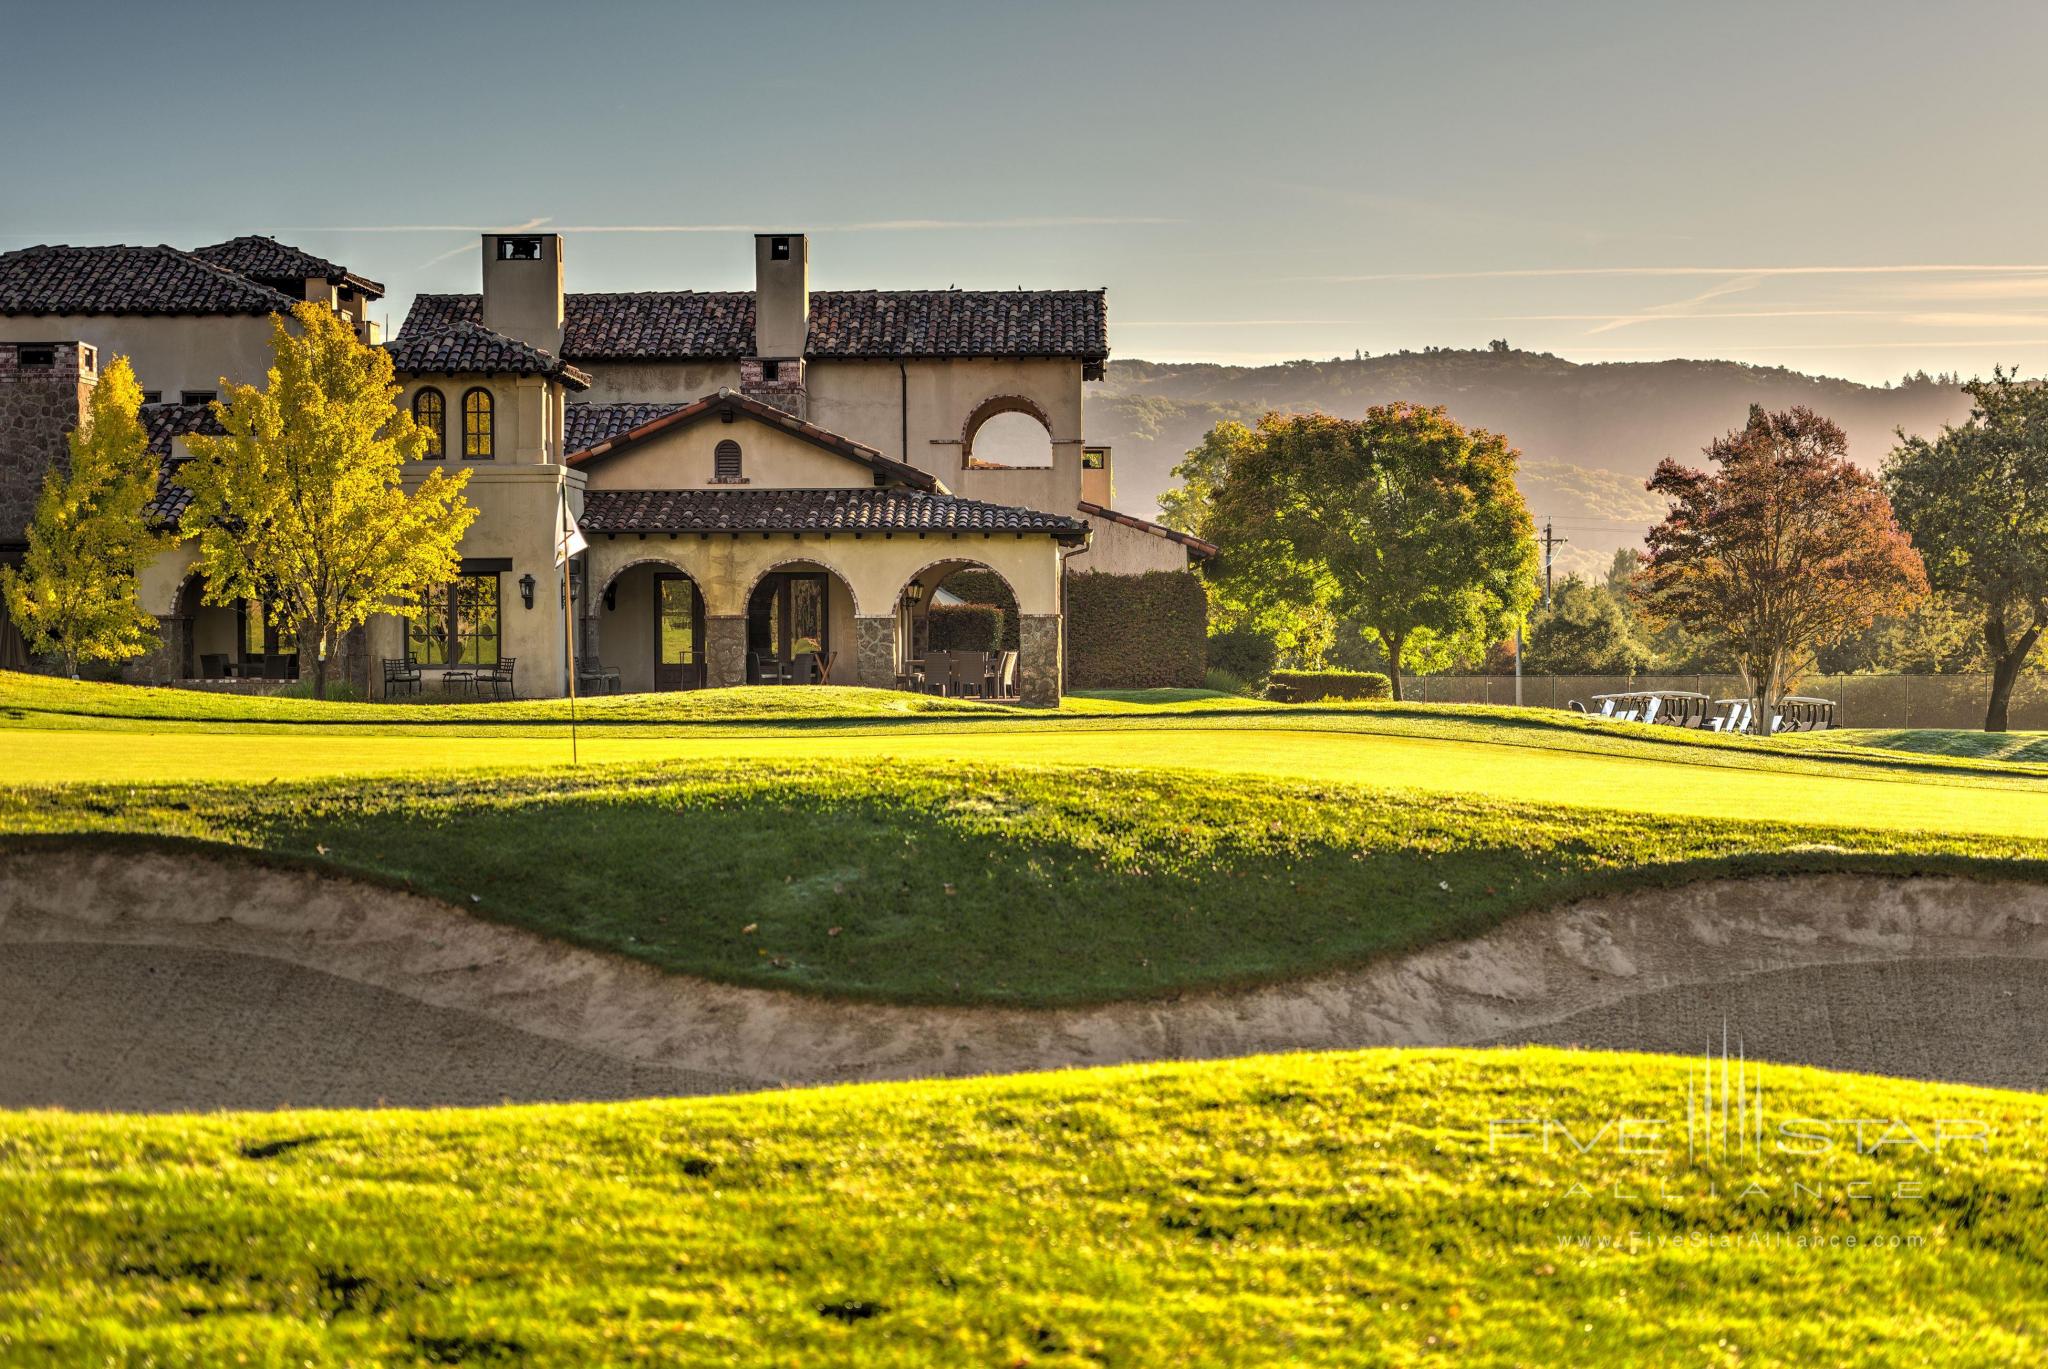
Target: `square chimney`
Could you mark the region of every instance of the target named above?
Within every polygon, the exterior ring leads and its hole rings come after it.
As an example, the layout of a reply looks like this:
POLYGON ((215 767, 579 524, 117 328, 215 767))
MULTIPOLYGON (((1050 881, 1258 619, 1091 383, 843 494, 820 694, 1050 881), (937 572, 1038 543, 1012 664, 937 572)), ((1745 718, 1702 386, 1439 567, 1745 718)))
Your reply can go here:
POLYGON ((564 322, 562 240, 560 235, 524 232, 482 235, 482 321, 485 327, 553 354, 560 354, 564 322))
POLYGON ((804 356, 808 327, 808 239, 801 233, 756 234, 755 351, 757 358, 796 362, 804 356))

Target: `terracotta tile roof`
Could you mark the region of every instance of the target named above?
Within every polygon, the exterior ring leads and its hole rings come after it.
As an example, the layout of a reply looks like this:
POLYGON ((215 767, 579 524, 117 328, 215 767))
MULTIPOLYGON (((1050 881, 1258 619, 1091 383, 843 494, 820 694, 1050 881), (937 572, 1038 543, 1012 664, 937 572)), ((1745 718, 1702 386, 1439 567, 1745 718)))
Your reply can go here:
POLYGON ((556 379, 574 390, 589 388, 589 376, 557 356, 471 322, 451 321, 436 332, 409 329, 385 346, 397 371, 412 374, 539 374, 556 379))
POLYGON ((565 406, 565 449, 572 453, 580 452, 621 436, 633 429, 672 412, 682 406, 666 403, 574 403, 565 406))
POLYGON ((149 440, 149 449, 160 460, 158 490, 145 509, 145 514, 152 526, 162 528, 176 525, 191 502, 191 493, 175 481, 174 474, 188 459, 174 454, 173 439, 191 434, 222 435, 224 431, 209 404, 159 404, 141 406, 139 416, 149 440))
POLYGON ((81 247, 43 245, 0 254, 0 314, 79 314, 263 315, 288 312, 297 301, 263 284, 169 246, 121 246, 81 247))
POLYGON ((580 522, 586 533, 1045 533, 1073 543, 1086 538, 1086 525, 1075 519, 929 492, 896 488, 864 490, 625 490, 589 489, 580 522))
POLYGON ((161 458, 168 458, 172 453, 172 439, 190 434, 222 435, 224 430, 213 413, 211 404, 154 404, 142 406, 137 413, 149 440, 149 450, 161 458))
POLYGON ((1118 512, 1084 500, 1078 503, 1079 510, 1085 514, 1139 530, 1187 546, 1199 560, 1215 556, 1220 551, 1216 545, 1196 537, 1132 515, 1118 512))
POLYGON ((799 439, 870 468, 878 477, 928 491, 937 488, 936 477, 916 466, 885 457, 875 449, 805 421, 737 391, 723 390, 679 407, 651 406, 664 411, 622 432, 618 432, 589 447, 578 450, 573 442, 565 463, 580 467, 590 465, 658 434, 708 418, 742 414, 779 429, 799 439))
MULTIPOLYGON (((817 291, 810 294, 810 328, 806 354, 811 357, 872 358, 956 356, 1074 357, 1097 362, 1108 355, 1106 297, 1103 291, 817 291)), ((563 355, 578 362, 645 360, 723 360, 752 356, 755 341, 753 292, 678 292, 566 294, 563 355)), ((418 295, 399 336, 417 327, 431 330, 451 321, 481 319, 481 301, 478 295, 418 295)))
POLYGON ((320 278, 332 284, 348 283, 372 297, 381 297, 385 290, 381 284, 356 275, 342 266, 266 236, 247 235, 192 250, 191 255, 212 264, 265 283, 320 278))

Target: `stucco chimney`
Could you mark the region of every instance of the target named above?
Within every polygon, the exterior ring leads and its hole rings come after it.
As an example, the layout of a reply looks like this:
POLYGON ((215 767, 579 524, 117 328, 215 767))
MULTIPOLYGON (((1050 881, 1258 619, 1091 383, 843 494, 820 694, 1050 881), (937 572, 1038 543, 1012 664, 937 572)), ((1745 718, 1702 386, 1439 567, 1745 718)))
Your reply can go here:
POLYGON ((804 355, 808 325, 808 243, 806 235, 796 233, 756 234, 756 356, 763 359, 797 360, 804 355))
POLYGON ((562 240, 559 234, 508 233, 482 235, 482 323, 488 328, 553 353, 560 353, 564 321, 562 240))

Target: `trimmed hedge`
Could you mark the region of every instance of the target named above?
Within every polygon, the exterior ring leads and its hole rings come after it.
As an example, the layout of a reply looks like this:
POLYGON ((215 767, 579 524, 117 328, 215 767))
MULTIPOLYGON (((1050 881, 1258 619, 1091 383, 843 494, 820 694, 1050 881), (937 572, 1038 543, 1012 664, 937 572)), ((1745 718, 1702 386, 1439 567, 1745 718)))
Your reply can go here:
POLYGON ((1207 637, 1207 598, 1202 582, 1190 571, 1156 571, 1135 575, 1074 571, 1065 579, 1068 688, 1200 688, 1205 678, 1207 637))
POLYGON ((1000 650, 1017 650, 1019 646, 1019 629, 1016 616, 1016 601, 1009 585, 1001 576, 991 571, 968 569, 958 571, 944 579, 935 589, 941 589, 971 604, 992 605, 1002 610, 1004 615, 1000 650))
POLYGON ((1391 682, 1384 673, 1364 671, 1325 670, 1321 671, 1274 671, 1270 677, 1266 697, 1283 702, 1305 702, 1328 699, 1347 700, 1384 700, 1392 697, 1391 682))
POLYGON ((1004 614, 1001 609, 991 605, 970 603, 955 605, 932 604, 927 610, 928 650, 994 651, 1002 649, 1004 614))

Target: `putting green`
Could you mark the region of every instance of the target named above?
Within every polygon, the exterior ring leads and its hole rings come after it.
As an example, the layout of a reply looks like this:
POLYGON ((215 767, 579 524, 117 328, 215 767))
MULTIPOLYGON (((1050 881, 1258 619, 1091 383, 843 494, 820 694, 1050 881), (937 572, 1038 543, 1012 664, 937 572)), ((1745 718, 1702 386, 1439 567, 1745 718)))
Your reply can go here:
MULTIPOLYGON (((1715 764, 1710 753, 1664 759, 1570 751, 1481 741, 1320 730, 1133 727, 1066 730, 1055 726, 998 734, 930 728, 835 732, 766 730, 628 738, 585 734, 580 749, 584 763, 755 759, 872 758, 1060 765, 1154 766, 1432 791, 1680 816, 1751 818, 2006 836, 2048 835, 2048 784, 1989 787, 1961 777, 1875 771, 1831 774, 1715 764)), ((10 783, 133 782, 186 779, 245 781, 568 764, 567 739, 530 736, 395 736, 294 728, 288 735, 179 731, 91 731, 0 730, 0 780, 10 783)))

